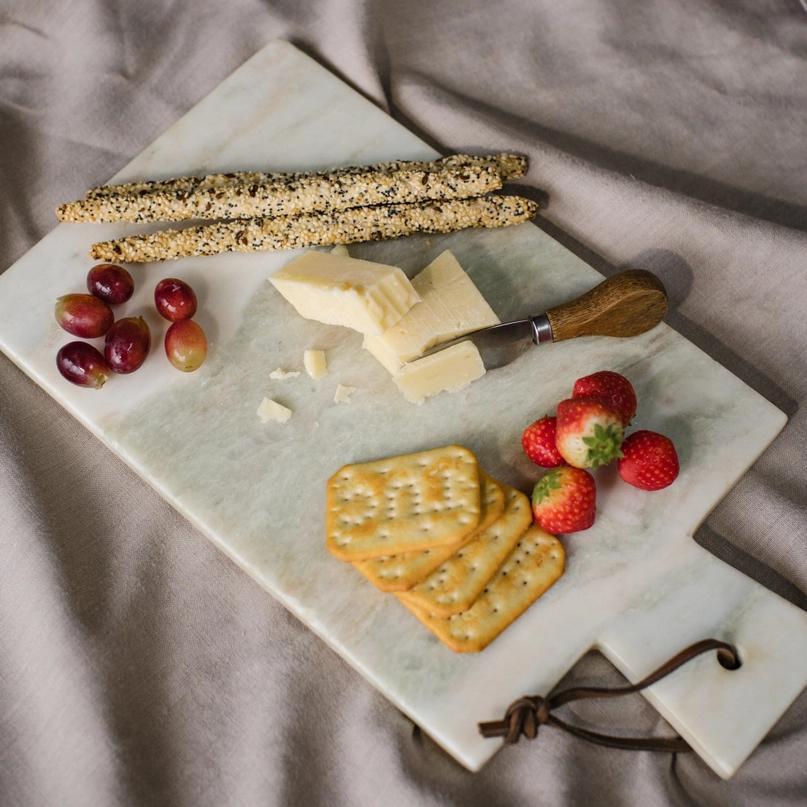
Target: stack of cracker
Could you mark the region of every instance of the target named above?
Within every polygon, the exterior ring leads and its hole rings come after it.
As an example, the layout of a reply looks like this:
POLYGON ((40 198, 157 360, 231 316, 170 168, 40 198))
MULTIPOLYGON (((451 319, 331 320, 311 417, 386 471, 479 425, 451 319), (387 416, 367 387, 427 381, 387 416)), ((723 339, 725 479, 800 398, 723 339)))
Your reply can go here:
POLYGON ((474 454, 464 447, 454 445, 367 463, 344 466, 332 476, 327 485, 327 547, 340 560, 350 562, 381 591, 393 592, 404 605, 443 642, 456 652, 480 652, 555 582, 563 572, 565 555, 561 542, 532 524, 531 504, 525 494, 493 479, 480 468, 474 454))

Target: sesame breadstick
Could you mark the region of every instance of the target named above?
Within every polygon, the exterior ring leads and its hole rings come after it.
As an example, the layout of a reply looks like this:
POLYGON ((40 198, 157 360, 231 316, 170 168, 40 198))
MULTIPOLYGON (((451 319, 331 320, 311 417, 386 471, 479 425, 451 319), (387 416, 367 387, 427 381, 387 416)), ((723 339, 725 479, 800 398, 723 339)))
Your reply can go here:
POLYGON ((497 228, 517 224, 533 217, 539 208, 535 202, 519 196, 485 196, 471 199, 362 207, 293 217, 261 218, 223 222, 134 236, 93 244, 91 251, 92 257, 99 260, 139 263, 227 252, 250 252, 289 249, 390 239, 422 232, 444 233, 469 228, 497 228))
POLYGON ((221 187, 231 184, 244 183, 266 182, 283 176, 283 174, 260 172, 232 172, 228 173, 218 173, 201 176, 187 176, 161 180, 148 180, 137 182, 97 186, 87 190, 84 199, 96 199, 101 197, 134 193, 141 194, 159 191, 192 191, 202 187, 210 188, 221 187))
POLYGON ((348 167, 326 172, 292 173, 240 172, 210 174, 206 176, 189 176, 157 181, 147 181, 94 187, 87 192, 86 199, 133 193, 141 194, 159 191, 193 191, 199 189, 212 189, 234 184, 250 184, 283 181, 294 182, 308 176, 337 175, 351 176, 369 169, 381 172, 388 172, 405 169, 422 170, 444 166, 490 166, 499 173, 503 180, 515 179, 525 175, 527 168, 527 158, 520 155, 504 153, 489 155, 453 155, 433 161, 392 161, 369 166, 348 167))
POLYGON ((59 208, 57 215, 63 221, 117 222, 178 221, 193 219, 232 219, 285 216, 370 205, 477 197, 502 187, 501 176, 491 166, 464 166, 442 165, 425 169, 403 168, 387 172, 370 168, 348 175, 338 173, 306 175, 291 180, 284 178, 262 183, 231 183, 188 191, 166 190, 105 196, 70 203, 59 208))

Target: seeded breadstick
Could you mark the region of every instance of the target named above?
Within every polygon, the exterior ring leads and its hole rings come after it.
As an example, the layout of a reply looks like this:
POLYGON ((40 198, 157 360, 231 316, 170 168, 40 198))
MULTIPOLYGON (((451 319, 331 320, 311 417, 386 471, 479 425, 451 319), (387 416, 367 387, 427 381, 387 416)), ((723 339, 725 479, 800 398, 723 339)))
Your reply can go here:
POLYGON ((56 213, 62 221, 116 222, 179 221, 194 219, 243 219, 259 217, 291 216, 359 206, 475 197, 502 187, 501 176, 491 166, 431 166, 427 169, 401 169, 389 172, 366 169, 353 175, 309 175, 290 181, 283 179, 262 183, 238 183, 186 191, 160 191, 106 196, 64 204, 56 213))
POLYGON ((538 206, 535 202, 518 196, 488 196, 462 200, 350 208, 345 210, 291 217, 261 218, 222 222, 176 230, 167 230, 97 243, 92 246, 91 255, 94 259, 138 263, 235 251, 248 252, 289 249, 391 239, 421 232, 445 233, 468 228, 495 228, 513 225, 528 220, 536 214, 538 206))
POLYGON ((230 184, 245 183, 266 182, 284 176, 280 174, 261 172, 232 172, 230 173, 218 173, 201 176, 189 176, 160 180, 151 180, 93 187, 86 192, 85 199, 95 199, 106 196, 121 195, 132 193, 144 194, 159 191, 192 191, 201 187, 210 188, 223 187, 230 184))
POLYGON ((150 181, 100 186, 90 189, 86 195, 86 199, 95 199, 103 196, 120 195, 132 193, 143 194, 160 191, 189 192, 199 189, 218 189, 230 185, 264 183, 280 181, 297 182, 304 178, 313 176, 350 177, 368 170, 387 172, 402 170, 426 170, 447 166, 492 167, 505 181, 523 176, 527 169, 527 158, 520 155, 501 153, 492 155, 453 155, 433 161, 392 161, 369 166, 350 167, 321 172, 299 173, 236 172, 230 173, 218 173, 200 177, 190 176, 158 181, 150 181))

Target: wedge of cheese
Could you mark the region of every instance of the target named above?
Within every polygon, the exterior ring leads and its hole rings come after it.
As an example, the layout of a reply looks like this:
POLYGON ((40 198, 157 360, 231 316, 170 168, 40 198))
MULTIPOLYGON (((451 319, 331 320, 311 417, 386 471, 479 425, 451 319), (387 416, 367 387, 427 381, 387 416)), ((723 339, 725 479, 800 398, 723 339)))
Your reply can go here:
POLYGON ((470 341, 465 341, 430 355, 405 364, 394 374, 393 379, 405 398, 412 403, 421 403, 427 398, 444 391, 453 392, 458 391, 485 374, 485 367, 477 347, 470 341))
POLYGON ((294 307, 301 316, 328 324, 350 327, 366 335, 380 335, 399 321, 421 299, 402 270, 393 266, 361 260, 338 254, 310 251, 293 260, 269 280, 294 307))
POLYGON ((447 250, 442 253, 413 279, 412 284, 422 301, 415 305, 394 325, 380 335, 365 335, 364 346, 390 373, 395 374, 402 365, 416 358, 433 346, 481 328, 498 324, 499 319, 451 252, 447 250))

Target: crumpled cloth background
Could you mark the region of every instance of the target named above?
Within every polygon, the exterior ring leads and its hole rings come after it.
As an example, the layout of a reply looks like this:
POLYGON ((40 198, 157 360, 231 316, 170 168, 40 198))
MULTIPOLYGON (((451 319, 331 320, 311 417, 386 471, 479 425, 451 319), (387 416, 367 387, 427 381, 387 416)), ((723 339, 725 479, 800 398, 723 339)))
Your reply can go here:
MULTIPOLYGON (((299 45, 433 144, 448 150, 512 149, 531 155, 527 184, 549 201, 540 225, 606 274, 627 265, 654 270, 674 297, 670 323, 791 416, 785 431, 708 519, 695 537, 718 555, 804 608, 807 583, 807 89, 807 13, 797 0, 603 0, 307 1, 238 1, 4 0, 0 5, 0 267, 7 267, 54 226, 53 207, 104 181, 266 42, 281 36, 299 45)), ((602 750, 544 728, 539 741, 505 749, 477 776, 463 770, 210 544, 15 367, 0 358, 0 805, 402 805, 472 804, 785 805, 807 801, 807 695, 797 701, 731 781, 722 783, 695 755, 670 756, 602 750)), ((669 729, 641 697, 569 710, 588 726, 659 733, 669 729)), ((590 653, 563 681, 618 685, 621 677, 602 658, 590 653)))

